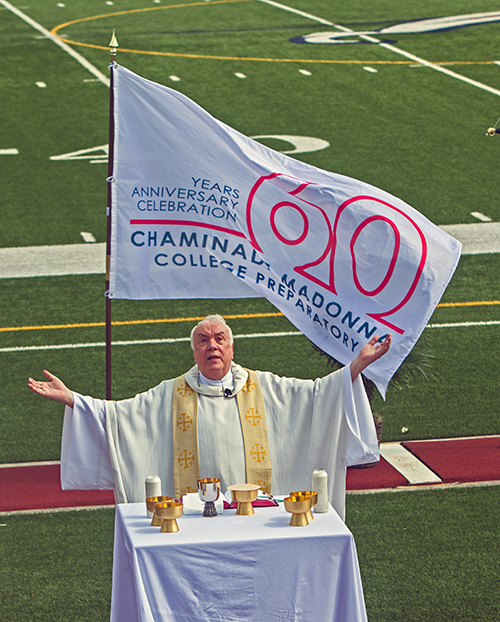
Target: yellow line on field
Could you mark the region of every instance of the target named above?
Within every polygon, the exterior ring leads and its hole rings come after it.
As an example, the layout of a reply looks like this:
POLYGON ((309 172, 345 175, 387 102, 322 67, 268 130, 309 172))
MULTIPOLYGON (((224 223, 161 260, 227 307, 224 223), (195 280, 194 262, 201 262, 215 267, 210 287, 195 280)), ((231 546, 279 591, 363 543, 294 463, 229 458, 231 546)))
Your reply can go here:
MULTIPOLYGON (((64 328, 78 328, 101 327, 105 326, 105 322, 94 322, 92 323, 79 323, 71 324, 49 325, 14 327, 0 327, 0 332, 6 332, 28 330, 63 329, 64 328)), ((163 323, 188 322, 201 321, 205 316, 197 317, 171 318, 141 320, 119 321, 112 321, 112 326, 163 323)), ((242 314, 234 315, 223 315, 227 319, 248 319, 283 316, 282 312, 275 312, 271 313, 242 314)))
MULTIPOLYGON (((252 0, 212 0, 208 3, 205 1, 165 6, 141 8, 91 16, 69 21, 58 25, 51 29, 50 33, 58 38, 65 43, 75 45, 105 50, 109 50, 109 46, 103 46, 75 41, 70 40, 56 33, 66 27, 85 22, 124 15, 145 12, 188 7, 205 6, 209 6, 219 4, 227 4, 254 1, 252 0)), ((148 51, 127 49, 119 47, 119 51, 123 52, 143 54, 159 54, 169 56, 189 56, 191 55, 161 53, 157 53, 148 51)))
MULTIPOLYGON (((222 60, 261 62, 296 63, 325 64, 347 65, 351 64, 362 65, 419 65, 415 60, 408 61, 362 60, 313 59, 289 58, 275 58, 253 57, 231 56, 207 55, 188 53, 160 52, 161 51, 128 49, 119 47, 119 53, 127 53, 171 57, 177 57, 197 59, 222 60)), ((496 64, 495 61, 454 61, 450 62, 432 62, 433 65, 441 66, 454 65, 491 65, 496 64)), ((67 38, 57 36, 67 44, 103 50, 109 50, 110 47, 93 44, 74 41, 67 38)), ((51 34, 55 34, 54 29, 51 34)))
MULTIPOLYGON (((32 330, 62 329, 75 328, 83 328, 104 327, 106 322, 93 322, 89 323, 77 323, 69 324, 49 325, 10 327, 0 327, 0 332, 8 332, 32 330)), ((122 321, 112 321, 112 326, 137 325, 145 324, 166 323, 192 322, 202 320, 205 316, 197 317, 168 318, 122 321)), ((500 301, 494 300, 490 301, 478 301, 447 303, 441 303, 436 306, 439 308, 462 307, 475 306, 500 305, 500 301)), ((284 315, 280 312, 266 313, 224 315, 225 319, 252 319, 270 317, 279 317, 284 315)))
POLYGON ((492 305, 496 305, 500 304, 500 301, 494 300, 492 301, 475 301, 467 302, 445 303, 441 303, 436 306, 438 307, 456 307, 471 306, 492 305))
MULTIPOLYGON (((226 56, 193 54, 130 49, 119 47, 119 53, 141 54, 172 57, 178 57, 200 59, 248 61, 261 62, 313 63, 324 64, 353 64, 400 65, 419 65, 413 60, 404 61, 362 60, 307 59, 271 58, 226 56)), ((71 40, 57 34, 60 30, 73 25, 94 20, 144 12, 181 8, 201 6, 205 7, 220 4, 247 2, 254 0, 213 0, 209 2, 205 1, 154 7, 148 7, 137 9, 125 10, 117 12, 91 16, 66 22, 52 28, 50 33, 67 44, 109 51, 109 46, 104 46, 71 40)), ((433 62, 432 65, 489 65, 496 64, 496 61, 447 61, 443 62, 433 62)), ((352 36, 358 34, 353 30, 352 36)))
MULTIPOLYGON (((54 27, 50 32, 53 34, 57 34, 57 32, 65 27, 83 22, 129 14, 162 10, 178 8, 182 8, 198 6, 204 6, 252 1, 253 0, 211 0, 209 4, 205 1, 196 2, 173 5, 154 7, 150 7, 126 10, 104 14, 96 15, 69 21, 54 27)), ((108 45, 108 47, 101 48, 110 50, 108 45)))

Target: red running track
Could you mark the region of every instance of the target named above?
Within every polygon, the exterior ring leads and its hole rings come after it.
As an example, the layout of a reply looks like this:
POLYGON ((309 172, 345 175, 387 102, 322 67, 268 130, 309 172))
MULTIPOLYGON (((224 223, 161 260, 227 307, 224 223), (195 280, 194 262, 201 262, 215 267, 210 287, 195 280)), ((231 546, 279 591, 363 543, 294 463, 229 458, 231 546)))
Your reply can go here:
POLYGON ((113 491, 62 491, 60 481, 60 463, 45 463, 16 466, 5 466, 0 468, 0 512, 5 512, 80 507, 108 505, 115 503, 113 491))
POLYGON ((462 482, 463 483, 472 481, 476 482, 500 480, 500 436, 478 438, 452 439, 445 441, 414 441, 401 443, 403 446, 411 452, 430 469, 437 473, 444 483, 462 482))
MULTIPOLYGON (((62 491, 60 484, 60 468, 58 463, 41 463, 26 465, 11 465, 0 467, 0 512, 14 512, 47 509, 69 508, 110 505, 114 505, 114 496, 112 491, 62 491)), ((500 435, 474 438, 403 442, 402 445, 442 479, 442 483, 500 481, 500 435)), ((382 457, 379 463, 370 468, 351 468, 347 470, 346 486, 348 491, 367 490, 401 487, 410 487, 407 479, 382 457)))
MULTIPOLYGON (((439 476, 443 483, 467 483, 491 481, 500 481, 500 436, 481 437, 438 440, 401 442, 401 445, 432 471, 439 476)), ((408 486, 408 481, 393 467, 381 457, 380 462, 374 467, 367 469, 348 469, 347 476, 347 490, 393 488, 399 486, 408 486)))

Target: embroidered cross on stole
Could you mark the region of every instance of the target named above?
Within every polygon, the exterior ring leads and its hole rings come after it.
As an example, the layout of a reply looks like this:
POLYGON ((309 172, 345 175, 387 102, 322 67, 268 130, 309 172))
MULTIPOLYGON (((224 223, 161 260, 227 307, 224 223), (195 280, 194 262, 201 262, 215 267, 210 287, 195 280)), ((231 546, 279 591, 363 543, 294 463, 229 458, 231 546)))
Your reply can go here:
MULTIPOLYGON (((175 379, 174 384, 172 404, 172 415, 174 458, 174 482, 176 499, 189 492, 197 492, 197 481, 200 477, 197 435, 198 394, 189 387, 183 375, 175 379)), ((246 475, 247 483, 258 484, 261 489, 271 493, 271 464, 265 414, 262 393, 255 372, 248 370, 248 380, 236 396, 245 449, 246 475)))

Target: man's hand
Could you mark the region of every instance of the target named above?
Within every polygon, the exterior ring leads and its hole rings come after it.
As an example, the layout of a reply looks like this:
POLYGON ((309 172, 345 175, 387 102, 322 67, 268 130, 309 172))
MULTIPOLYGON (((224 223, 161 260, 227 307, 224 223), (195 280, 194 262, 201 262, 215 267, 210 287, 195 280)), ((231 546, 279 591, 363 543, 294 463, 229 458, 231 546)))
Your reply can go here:
POLYGON ((55 401, 61 402, 70 407, 73 408, 74 402, 73 393, 65 386, 63 382, 49 372, 44 369, 43 373, 49 380, 49 382, 45 382, 37 381, 29 377, 29 387, 37 394, 55 401))
POLYGON ((382 356, 389 350, 391 343, 391 335, 389 334, 382 343, 376 344, 379 339, 377 335, 370 340, 360 351, 357 357, 352 362, 350 366, 352 382, 367 367, 382 356))

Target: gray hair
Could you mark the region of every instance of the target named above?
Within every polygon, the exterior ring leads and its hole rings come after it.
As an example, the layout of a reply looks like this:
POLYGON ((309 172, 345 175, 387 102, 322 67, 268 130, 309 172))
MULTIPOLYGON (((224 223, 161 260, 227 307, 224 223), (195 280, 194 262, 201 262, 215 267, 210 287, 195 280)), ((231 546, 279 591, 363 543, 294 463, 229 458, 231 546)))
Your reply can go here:
POLYGON ((196 330, 203 324, 207 322, 216 322, 222 324, 227 329, 229 336, 230 345, 234 344, 233 343, 233 336, 232 331, 230 327, 222 316, 218 314, 215 314, 207 316, 196 324, 192 330, 190 336, 191 346, 194 352, 194 338, 196 330))

